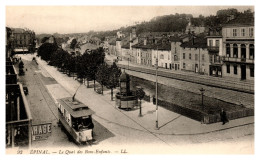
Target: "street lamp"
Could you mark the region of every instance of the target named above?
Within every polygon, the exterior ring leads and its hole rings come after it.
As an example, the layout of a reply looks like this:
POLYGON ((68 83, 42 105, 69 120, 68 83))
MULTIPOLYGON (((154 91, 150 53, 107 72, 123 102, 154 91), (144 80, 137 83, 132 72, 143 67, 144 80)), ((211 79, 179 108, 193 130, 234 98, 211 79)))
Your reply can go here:
POLYGON ((128 59, 128 71, 129 69, 129 57, 128 59))
POLYGON ((203 98, 205 90, 206 89, 202 88, 200 89, 199 89, 201 93, 202 97, 202 109, 204 110, 203 98))
POLYGON ((158 124, 158 48, 157 46, 157 50, 156 65, 156 128, 154 129, 158 130, 159 129, 158 124))

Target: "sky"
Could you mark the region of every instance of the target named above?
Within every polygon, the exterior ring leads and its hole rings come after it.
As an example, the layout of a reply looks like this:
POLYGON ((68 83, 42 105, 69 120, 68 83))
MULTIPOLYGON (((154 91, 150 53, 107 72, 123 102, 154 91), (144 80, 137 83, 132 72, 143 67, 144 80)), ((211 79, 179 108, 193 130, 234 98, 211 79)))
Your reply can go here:
POLYGON ((217 11, 221 9, 234 8, 238 9, 238 11, 243 11, 249 8, 254 12, 254 6, 6 6, 6 26, 11 27, 18 28, 28 28, 35 31, 36 34, 43 33, 78 33, 87 32, 91 30, 97 31, 101 31, 117 29, 123 26, 127 26, 132 25, 136 22, 148 21, 154 17, 164 15, 174 14, 177 13, 182 14, 180 13, 192 14, 195 18, 201 14, 205 16, 215 15, 217 11))

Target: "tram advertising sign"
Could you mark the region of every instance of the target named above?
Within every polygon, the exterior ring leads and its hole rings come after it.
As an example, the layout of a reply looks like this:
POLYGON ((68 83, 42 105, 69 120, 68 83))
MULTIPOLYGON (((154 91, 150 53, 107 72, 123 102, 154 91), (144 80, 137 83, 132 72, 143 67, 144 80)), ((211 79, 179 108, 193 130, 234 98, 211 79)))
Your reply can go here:
POLYGON ((32 140, 35 141, 41 140, 45 140, 51 135, 52 129, 52 123, 47 123, 43 124, 40 124, 32 125, 31 131, 32 133, 32 140))

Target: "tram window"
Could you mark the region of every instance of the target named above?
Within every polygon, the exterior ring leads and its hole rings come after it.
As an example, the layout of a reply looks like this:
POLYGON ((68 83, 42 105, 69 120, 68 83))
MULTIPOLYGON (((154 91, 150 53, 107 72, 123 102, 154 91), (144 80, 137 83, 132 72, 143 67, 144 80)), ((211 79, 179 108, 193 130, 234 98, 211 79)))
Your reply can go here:
POLYGON ((87 118, 82 118, 82 120, 83 126, 89 129, 93 129, 94 127, 91 117, 87 118))
POLYGON ((77 118, 71 117, 72 123, 72 127, 77 131, 79 131, 81 129, 93 129, 94 127, 91 117, 92 116, 86 116, 88 117, 83 117, 77 118))

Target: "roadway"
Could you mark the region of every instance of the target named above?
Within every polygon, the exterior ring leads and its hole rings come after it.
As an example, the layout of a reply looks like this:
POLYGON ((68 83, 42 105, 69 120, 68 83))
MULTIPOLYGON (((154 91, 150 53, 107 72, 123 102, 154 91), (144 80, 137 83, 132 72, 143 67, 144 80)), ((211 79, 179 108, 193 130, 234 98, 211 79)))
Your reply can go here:
MULTIPOLYGON (((94 130, 96 139, 98 143, 92 146, 86 146, 79 149, 97 150, 110 150, 114 153, 118 153, 121 149, 125 149, 129 153, 145 153, 149 154, 164 153, 221 153, 253 153, 254 139, 254 117, 249 117, 233 121, 224 126, 219 123, 208 125, 203 125, 198 122, 159 107, 159 122, 160 130, 155 130, 154 116, 155 118, 154 107, 151 103, 143 102, 143 117, 138 118, 138 108, 128 112, 115 108, 114 102, 110 100, 109 90, 104 90, 104 95, 100 95, 93 91, 93 88, 87 88, 83 84, 79 89, 76 98, 89 106, 96 112, 93 116, 95 126, 94 130), (189 146, 189 150, 185 149, 189 146)), ((46 140, 37 142, 33 142, 33 147, 38 148, 78 148, 75 144, 69 142, 66 136, 57 125, 56 111, 56 99, 73 95, 80 84, 71 77, 58 72, 56 68, 49 66, 43 61, 38 59, 39 66, 37 66, 31 62, 32 55, 21 55, 27 69, 26 74, 24 77, 29 90, 28 100, 32 110, 33 118, 40 121, 51 121, 54 127, 52 135, 46 140)))

